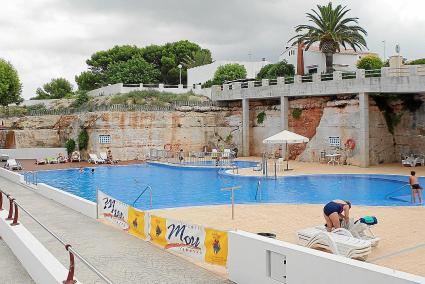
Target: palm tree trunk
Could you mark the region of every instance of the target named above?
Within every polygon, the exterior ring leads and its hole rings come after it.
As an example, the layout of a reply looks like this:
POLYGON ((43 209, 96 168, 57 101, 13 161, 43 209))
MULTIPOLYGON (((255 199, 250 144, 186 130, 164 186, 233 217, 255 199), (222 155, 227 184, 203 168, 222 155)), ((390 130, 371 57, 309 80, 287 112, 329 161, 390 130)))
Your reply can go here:
POLYGON ((326 65, 326 73, 332 73, 334 71, 333 64, 333 53, 325 53, 326 65))

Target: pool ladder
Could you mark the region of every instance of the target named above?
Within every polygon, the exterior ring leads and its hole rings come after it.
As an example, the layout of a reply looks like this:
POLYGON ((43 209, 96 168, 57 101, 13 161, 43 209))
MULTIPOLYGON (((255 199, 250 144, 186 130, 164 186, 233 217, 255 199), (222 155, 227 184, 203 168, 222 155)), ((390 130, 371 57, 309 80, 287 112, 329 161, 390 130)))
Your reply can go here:
POLYGON ((262 194, 261 183, 260 179, 257 183, 257 187, 256 191, 255 200, 259 200, 260 202, 262 199, 262 194))
POLYGON ((37 185, 38 181, 38 176, 36 171, 29 171, 24 173, 24 180, 26 184, 32 184, 37 185))
POLYGON ((150 200, 150 206, 152 209, 152 190, 151 186, 147 185, 144 189, 134 201, 132 204, 133 208, 134 207, 137 201, 142 197, 145 192, 149 190, 150 200))

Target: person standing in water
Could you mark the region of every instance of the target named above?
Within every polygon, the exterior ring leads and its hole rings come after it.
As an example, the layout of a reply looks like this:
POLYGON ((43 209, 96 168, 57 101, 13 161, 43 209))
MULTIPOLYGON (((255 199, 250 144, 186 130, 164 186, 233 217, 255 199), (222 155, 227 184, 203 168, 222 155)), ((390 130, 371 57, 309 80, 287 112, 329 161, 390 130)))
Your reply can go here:
POLYGON ((333 200, 325 205, 323 210, 325 221, 326 219, 326 228, 328 232, 330 232, 334 229, 340 228, 341 227, 340 218, 345 220, 345 223, 348 224, 349 222, 349 211, 351 208, 351 202, 342 200, 333 200))
POLYGON ((416 194, 418 197, 419 204, 422 204, 422 199, 421 194, 422 188, 419 183, 418 178, 415 171, 411 171, 411 175, 409 178, 409 183, 411 187, 411 200, 414 205, 416 202, 416 194))

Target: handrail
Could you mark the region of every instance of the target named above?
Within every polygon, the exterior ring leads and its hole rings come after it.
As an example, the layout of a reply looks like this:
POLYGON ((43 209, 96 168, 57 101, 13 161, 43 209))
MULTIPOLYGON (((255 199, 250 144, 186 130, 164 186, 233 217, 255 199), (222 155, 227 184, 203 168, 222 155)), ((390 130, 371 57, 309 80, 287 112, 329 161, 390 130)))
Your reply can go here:
MULTIPOLYGON (((59 242, 63 245, 70 255, 70 265, 68 274, 67 279, 62 283, 75 283, 74 278, 74 267, 75 269, 74 260, 74 255, 82 262, 91 270, 101 279, 106 283, 113 284, 113 282, 106 276, 95 267, 70 245, 63 240, 56 234, 48 228, 29 212, 13 198, 7 193, 0 189, 0 197, 3 193, 8 198, 10 202, 9 209, 9 215, 7 220, 10 218, 15 210, 15 214, 13 218, 13 223, 11 223, 12 226, 19 225, 18 220, 18 207, 28 215, 32 219, 51 235, 59 242), (13 203, 15 207, 14 211, 12 205, 13 203)), ((0 201, 0 212, 1 210, 2 204, 0 201)), ((2 202, 2 196, 0 199, 2 202)))
POLYGON ((149 185, 145 187, 145 188, 134 201, 132 204, 133 206, 134 207, 136 203, 145 192, 149 189, 150 193, 150 206, 152 209, 152 187, 149 185))
POLYGON ((262 193, 261 186, 261 182, 260 179, 257 183, 257 187, 256 191, 255 200, 257 200, 258 194, 259 193, 260 193, 259 195, 260 199, 259 197, 260 202, 262 199, 262 193))

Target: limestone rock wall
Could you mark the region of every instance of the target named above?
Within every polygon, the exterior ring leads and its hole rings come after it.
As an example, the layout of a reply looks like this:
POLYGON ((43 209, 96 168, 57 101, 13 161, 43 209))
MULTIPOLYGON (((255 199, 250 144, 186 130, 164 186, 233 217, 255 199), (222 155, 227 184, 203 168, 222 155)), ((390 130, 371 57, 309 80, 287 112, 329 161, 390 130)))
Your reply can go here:
POLYGON ((37 116, 5 119, 3 124, 10 129, 0 131, 0 142, 5 145, 6 136, 13 132, 15 148, 46 147, 62 147, 68 138, 72 138, 76 140, 82 127, 87 129, 89 136, 89 143, 88 152, 100 153, 110 147, 114 154, 115 158, 123 160, 140 159, 147 153, 149 148, 163 149, 164 145, 170 143, 176 150, 181 148, 187 151, 201 151, 204 146, 213 147, 225 147, 233 145, 241 149, 241 117, 240 108, 232 109, 196 112, 197 111, 151 112, 106 112, 88 113, 76 115, 58 116, 49 115, 41 117, 37 116), (98 144, 99 135, 111 135, 111 144, 98 144), (231 138, 224 142, 231 133, 231 138))

